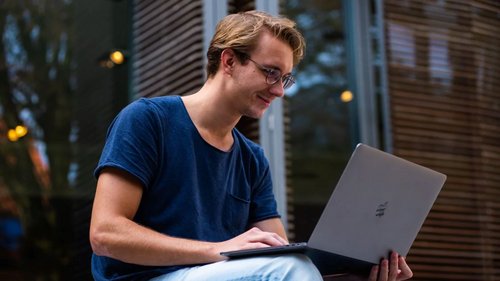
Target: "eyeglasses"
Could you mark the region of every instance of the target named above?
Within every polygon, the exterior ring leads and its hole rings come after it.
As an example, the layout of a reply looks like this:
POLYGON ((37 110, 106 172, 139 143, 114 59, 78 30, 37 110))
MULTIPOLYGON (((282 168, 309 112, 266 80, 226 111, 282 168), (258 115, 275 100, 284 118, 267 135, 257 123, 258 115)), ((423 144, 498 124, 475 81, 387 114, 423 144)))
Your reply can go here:
POLYGON ((281 71, 277 69, 273 68, 266 67, 258 63, 251 59, 252 58, 246 57, 255 64, 266 76, 266 83, 270 85, 274 85, 275 84, 279 81, 281 80, 283 84, 283 89, 287 89, 292 86, 295 82, 295 80, 292 74, 290 74, 282 75, 281 71))

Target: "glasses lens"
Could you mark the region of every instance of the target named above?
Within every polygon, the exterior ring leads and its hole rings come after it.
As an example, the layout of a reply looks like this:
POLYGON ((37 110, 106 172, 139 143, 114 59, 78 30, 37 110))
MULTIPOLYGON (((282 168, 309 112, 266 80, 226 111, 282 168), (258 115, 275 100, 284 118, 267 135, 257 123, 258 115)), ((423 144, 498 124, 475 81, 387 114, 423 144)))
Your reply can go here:
POLYGON ((266 77, 268 85, 269 84, 274 84, 278 81, 280 80, 281 76, 281 72, 277 70, 273 69, 268 69, 267 73, 267 77, 266 77))
POLYGON ((282 79, 283 84, 283 88, 286 89, 292 86, 295 82, 295 81, 292 75, 290 73, 289 75, 285 75, 282 79))

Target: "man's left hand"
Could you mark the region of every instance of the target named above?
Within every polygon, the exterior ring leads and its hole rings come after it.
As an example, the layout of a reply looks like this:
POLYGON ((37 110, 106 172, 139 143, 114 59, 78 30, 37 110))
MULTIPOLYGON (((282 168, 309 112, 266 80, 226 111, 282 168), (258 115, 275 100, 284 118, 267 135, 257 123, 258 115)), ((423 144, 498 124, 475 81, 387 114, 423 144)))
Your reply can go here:
POLYGON ((404 257, 399 256, 397 252, 391 252, 390 260, 384 259, 382 260, 379 265, 373 266, 368 281, 398 281, 410 279, 414 275, 410 268, 407 264, 404 257))

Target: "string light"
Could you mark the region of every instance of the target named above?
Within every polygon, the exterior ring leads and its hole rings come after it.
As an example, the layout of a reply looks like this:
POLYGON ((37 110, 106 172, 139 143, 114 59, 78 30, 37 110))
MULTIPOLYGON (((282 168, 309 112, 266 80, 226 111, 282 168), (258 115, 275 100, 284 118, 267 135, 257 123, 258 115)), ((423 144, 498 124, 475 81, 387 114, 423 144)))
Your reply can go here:
POLYGON ((341 101, 345 103, 352 101, 353 97, 353 95, 351 91, 347 90, 343 92, 342 92, 340 96, 341 101))
POLYGON ((110 69, 114 67, 125 63, 127 59, 128 55, 126 51, 124 50, 118 49, 114 49, 110 51, 105 53, 98 58, 98 63, 101 67, 110 69))
POLYGON ((10 141, 13 142, 17 141, 19 138, 16 133, 15 129, 11 129, 9 130, 8 131, 7 136, 10 141))
POLYGON ((9 129, 7 133, 7 138, 12 142, 18 141, 21 138, 27 135, 28 131, 28 129, 27 127, 22 125, 18 125, 13 129, 9 129))
POLYGON ((18 125, 15 129, 16 135, 20 138, 24 137, 28 132, 28 130, 26 126, 18 125))
POLYGON ((110 59, 113 63, 118 65, 123 63, 125 59, 125 57, 122 51, 116 50, 112 52, 111 52, 109 56, 110 59))

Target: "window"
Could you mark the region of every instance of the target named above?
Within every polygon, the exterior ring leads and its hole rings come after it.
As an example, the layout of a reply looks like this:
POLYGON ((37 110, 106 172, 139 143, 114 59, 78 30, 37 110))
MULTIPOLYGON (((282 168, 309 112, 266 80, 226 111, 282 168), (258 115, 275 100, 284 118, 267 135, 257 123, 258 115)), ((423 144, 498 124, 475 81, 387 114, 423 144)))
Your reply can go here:
POLYGON ((2 38, 0 42, 0 214, 0 275, 2 280, 91 280, 89 259, 91 251, 88 242, 88 227, 92 200, 95 188, 92 172, 98 160, 108 125, 116 114, 128 101, 128 52, 129 20, 128 5, 126 1, 101 1, 89 3, 85 1, 7 1, 0 9, 0 30, 2 38), (122 64, 110 61, 109 53, 119 49, 125 60, 122 64))
POLYGON ((349 157, 356 138, 356 128, 353 124, 353 117, 357 113, 352 103, 353 95, 349 90, 347 70, 346 41, 342 1, 337 1, 287 1, 282 8, 282 13, 294 19, 305 37, 307 44, 306 56, 296 70, 296 85, 288 90, 286 101, 290 121, 288 125, 287 159, 290 163, 288 180, 292 195, 289 205, 289 212, 293 218, 289 231, 296 234, 294 240, 301 241, 308 239, 349 157))

